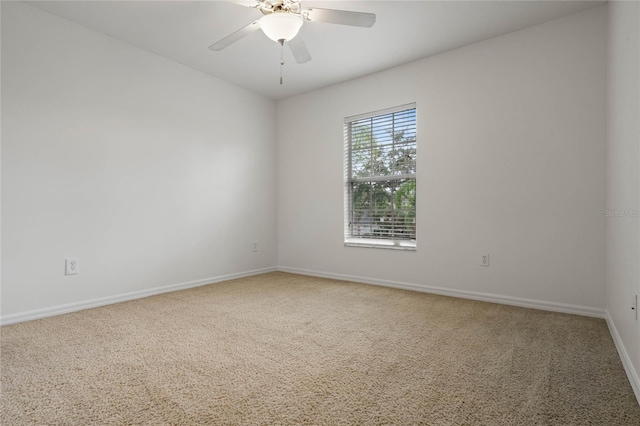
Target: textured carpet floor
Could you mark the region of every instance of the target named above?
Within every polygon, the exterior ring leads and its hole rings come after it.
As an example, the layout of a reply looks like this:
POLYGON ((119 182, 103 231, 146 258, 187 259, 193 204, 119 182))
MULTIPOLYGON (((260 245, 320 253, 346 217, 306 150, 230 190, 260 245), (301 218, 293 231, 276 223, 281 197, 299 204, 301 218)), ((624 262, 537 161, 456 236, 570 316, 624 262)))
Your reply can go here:
POLYGON ((326 424, 533 425, 640 425, 640 411, 604 320, 281 273, 271 273, 1 328, 1 424, 6 425, 93 424, 206 425, 229 424, 326 424))

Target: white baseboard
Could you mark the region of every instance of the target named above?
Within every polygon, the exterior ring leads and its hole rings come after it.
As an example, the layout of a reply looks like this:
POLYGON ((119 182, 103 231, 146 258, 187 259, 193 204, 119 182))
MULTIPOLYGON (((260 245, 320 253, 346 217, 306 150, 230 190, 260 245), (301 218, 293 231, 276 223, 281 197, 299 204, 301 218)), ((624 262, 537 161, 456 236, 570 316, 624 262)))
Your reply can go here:
POLYGON ((596 317, 605 318, 605 311, 597 308, 551 302, 485 293, 451 289, 439 287, 348 275, 331 273, 288 267, 279 266, 259 269, 154 288, 84 301, 50 307, 13 314, 0 316, 0 324, 4 325, 43 318, 126 301, 147 297, 164 293, 206 285, 254 275, 276 271, 369 284, 469 299, 565 313, 596 317))
POLYGON ((516 306, 572 314, 601 318, 605 318, 605 310, 597 308, 552 302, 486 293, 445 288, 426 285, 377 279, 373 278, 330 273, 296 268, 280 266, 276 270, 291 273, 361 283, 402 289, 448 296, 516 306))
POLYGON ((83 301, 34 310, 2 316, 0 319, 0 324, 5 325, 48 317, 116 303, 147 297, 169 292, 197 287, 210 284, 276 271, 276 267, 271 267, 214 277, 148 289, 83 301))
POLYGON ((631 385, 639 404, 640 404, 640 380, 638 374, 633 365, 626 349, 611 317, 606 310, 606 321, 621 360, 631 385))

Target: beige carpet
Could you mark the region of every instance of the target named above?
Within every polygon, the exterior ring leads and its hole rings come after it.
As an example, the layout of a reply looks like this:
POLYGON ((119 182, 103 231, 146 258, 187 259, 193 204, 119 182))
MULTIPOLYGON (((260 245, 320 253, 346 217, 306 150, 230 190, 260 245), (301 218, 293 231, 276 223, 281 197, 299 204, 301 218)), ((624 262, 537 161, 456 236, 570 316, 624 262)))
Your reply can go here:
POLYGON ((640 411, 604 320, 281 273, 271 273, 1 328, 1 425, 100 424, 198 425, 239 424, 307 424, 550 425, 640 425, 640 411))

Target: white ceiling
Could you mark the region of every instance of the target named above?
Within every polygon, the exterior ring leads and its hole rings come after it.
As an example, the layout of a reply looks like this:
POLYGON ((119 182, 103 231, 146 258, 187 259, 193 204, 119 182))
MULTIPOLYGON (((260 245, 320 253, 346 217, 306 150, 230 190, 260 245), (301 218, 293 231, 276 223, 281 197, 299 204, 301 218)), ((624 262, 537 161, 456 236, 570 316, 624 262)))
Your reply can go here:
POLYGON ((279 84, 280 46, 258 31, 219 52, 208 51, 208 46, 232 32, 262 16, 261 12, 237 4, 220 1, 36 1, 29 4, 192 68, 271 98, 280 99, 368 74, 520 29, 603 4, 603 1, 322 1, 302 0, 303 7, 318 7, 371 12, 377 15, 376 25, 368 29, 321 23, 305 23, 300 32, 313 58, 310 62, 300 65, 295 63, 289 51, 285 48, 284 85, 279 84))

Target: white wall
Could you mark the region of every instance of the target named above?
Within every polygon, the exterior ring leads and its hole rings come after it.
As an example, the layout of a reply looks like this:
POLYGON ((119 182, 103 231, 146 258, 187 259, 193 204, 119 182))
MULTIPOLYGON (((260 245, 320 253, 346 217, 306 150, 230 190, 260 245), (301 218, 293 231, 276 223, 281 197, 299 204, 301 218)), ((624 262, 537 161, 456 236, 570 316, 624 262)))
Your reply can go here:
POLYGON ((469 295, 473 292, 495 294, 514 302, 531 299, 571 311, 602 315, 605 302, 604 240, 605 154, 606 7, 601 7, 338 85, 278 102, 278 263, 283 269, 344 277, 349 276, 380 283, 398 282, 418 288, 437 287, 469 295), (343 247, 343 117, 416 101, 418 112, 418 247, 417 252, 343 247), (491 254, 491 267, 479 267, 483 253, 491 254))
POLYGON ((640 383, 638 376, 640 369, 640 322, 635 320, 635 312, 631 310, 633 294, 640 294, 640 228, 637 213, 640 208, 640 4, 636 2, 616 2, 609 2, 608 79, 608 109, 606 183, 606 209, 611 211, 612 216, 606 217, 606 305, 613 334, 623 359, 627 358, 626 364, 636 395, 640 401, 640 383))
POLYGON ((56 311, 56 307, 172 285, 276 266, 276 235, 275 102, 20 3, 2 1, 2 316, 4 321, 34 310, 56 311), (64 258, 79 257, 80 273, 76 276, 64 276, 64 258), (252 253, 253 239, 260 241, 260 251, 252 253))

